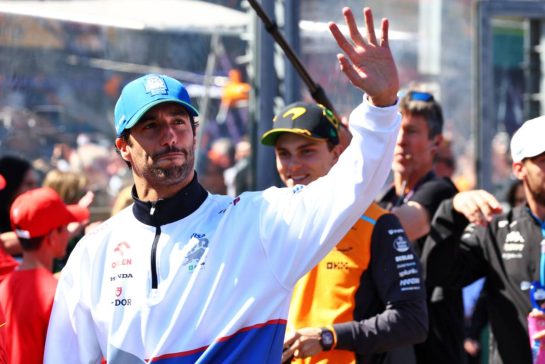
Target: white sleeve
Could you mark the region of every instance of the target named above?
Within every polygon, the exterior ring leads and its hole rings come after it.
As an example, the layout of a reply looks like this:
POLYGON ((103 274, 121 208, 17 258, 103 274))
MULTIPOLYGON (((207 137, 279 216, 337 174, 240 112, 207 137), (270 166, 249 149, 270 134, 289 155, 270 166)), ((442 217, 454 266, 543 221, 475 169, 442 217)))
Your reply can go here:
POLYGON ((81 288, 87 287, 90 283, 90 277, 86 276, 85 272, 89 272, 86 259, 81 259, 84 250, 80 241, 70 256, 67 264, 63 270, 57 288, 48 328, 44 357, 44 364, 65 363, 101 363, 102 355, 95 333, 95 328, 89 307, 83 304, 84 300, 81 296, 83 291, 81 288))
POLYGON ((350 114, 350 127, 353 137, 349 146, 343 153, 327 175, 311 183, 307 187, 297 186, 291 189, 270 188, 264 192, 265 201, 261 206, 259 225, 262 243, 273 270, 279 281, 290 290, 297 280, 321 260, 347 232, 368 207, 384 184, 391 167, 393 152, 400 124, 400 116, 397 110, 397 105, 384 108, 373 107, 365 100, 350 114))

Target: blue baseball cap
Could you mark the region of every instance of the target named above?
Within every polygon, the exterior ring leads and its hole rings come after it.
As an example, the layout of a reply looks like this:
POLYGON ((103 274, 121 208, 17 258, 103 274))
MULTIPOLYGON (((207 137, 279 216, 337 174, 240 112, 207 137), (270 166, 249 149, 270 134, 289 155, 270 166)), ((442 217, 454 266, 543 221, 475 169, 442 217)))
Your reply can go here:
POLYGON ((114 124, 118 138, 124 130, 132 128, 146 112, 156 105, 166 102, 174 102, 180 104, 186 108, 190 115, 194 116, 198 116, 198 112, 192 104, 188 93, 184 85, 180 82, 166 75, 148 74, 130 82, 124 87, 116 104, 114 112, 114 124))

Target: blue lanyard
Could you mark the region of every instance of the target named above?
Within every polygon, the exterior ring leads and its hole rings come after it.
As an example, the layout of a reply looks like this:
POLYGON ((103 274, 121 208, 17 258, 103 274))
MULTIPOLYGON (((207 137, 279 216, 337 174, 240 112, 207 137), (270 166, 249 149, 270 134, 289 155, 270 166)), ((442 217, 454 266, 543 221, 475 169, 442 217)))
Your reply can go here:
POLYGON ((528 210, 531 216, 540 224, 542 236, 541 246, 540 267, 540 283, 545 286, 545 221, 541 221, 528 207, 528 210))

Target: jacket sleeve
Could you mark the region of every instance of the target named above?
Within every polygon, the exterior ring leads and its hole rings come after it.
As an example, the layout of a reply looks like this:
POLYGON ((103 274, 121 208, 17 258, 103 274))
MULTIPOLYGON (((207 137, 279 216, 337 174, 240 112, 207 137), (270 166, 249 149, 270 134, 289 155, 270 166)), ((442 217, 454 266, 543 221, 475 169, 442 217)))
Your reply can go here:
POLYGON ((422 257, 424 272, 424 278, 428 286, 451 286, 461 288, 484 276, 488 265, 483 252, 483 242, 487 239, 492 223, 486 227, 476 226, 472 224, 461 214, 455 211, 451 199, 442 202, 432 222, 431 230, 426 242, 422 257))
POLYGON ((483 288, 480 293, 471 316, 466 336, 467 337, 472 339, 478 341, 484 328, 488 323, 487 296, 486 291, 487 290, 483 288))
POLYGON ((85 290, 80 289, 89 286, 88 275, 84 272, 88 272, 87 260, 81 257, 83 249, 80 241, 76 246, 63 270, 56 292, 48 329, 44 357, 44 364, 69 363, 101 363, 102 353, 96 338, 95 327, 89 307, 87 307, 82 303, 90 300, 79 299, 85 290))
POLYGON ((259 222, 260 240, 273 270, 279 281, 289 289, 295 285, 296 281, 320 261, 348 231, 370 204, 383 185, 390 169, 399 126, 399 114, 396 106, 380 108, 369 105, 364 101, 350 115, 350 126, 353 137, 349 146, 341 155, 338 161, 330 170, 328 174, 305 186, 298 185, 291 189, 271 188, 263 192, 263 199, 255 209, 260 212, 259 222))
POLYGON ((379 305, 383 308, 380 312, 361 321, 355 321, 333 325, 337 338, 336 349, 341 349, 354 351, 359 354, 372 354, 386 351, 397 347, 424 341, 427 335, 428 321, 425 292, 422 279, 420 262, 414 253, 410 243, 404 232, 398 219, 393 214, 386 214, 379 218, 372 233, 370 271, 363 274, 371 274, 372 283, 368 292, 363 292, 363 300, 379 300, 379 305), (374 293, 379 297, 368 297, 374 293))

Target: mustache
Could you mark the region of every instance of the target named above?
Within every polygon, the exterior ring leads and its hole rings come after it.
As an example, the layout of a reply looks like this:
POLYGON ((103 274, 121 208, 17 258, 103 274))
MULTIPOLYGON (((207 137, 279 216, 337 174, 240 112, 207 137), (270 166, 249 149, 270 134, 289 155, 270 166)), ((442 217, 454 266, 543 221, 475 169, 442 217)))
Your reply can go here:
POLYGON ((186 157, 187 155, 188 157, 189 153, 185 148, 180 148, 173 146, 169 146, 157 152, 152 155, 152 159, 155 159, 167 154, 172 153, 183 153, 186 157))

